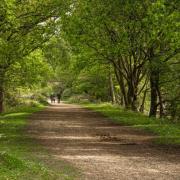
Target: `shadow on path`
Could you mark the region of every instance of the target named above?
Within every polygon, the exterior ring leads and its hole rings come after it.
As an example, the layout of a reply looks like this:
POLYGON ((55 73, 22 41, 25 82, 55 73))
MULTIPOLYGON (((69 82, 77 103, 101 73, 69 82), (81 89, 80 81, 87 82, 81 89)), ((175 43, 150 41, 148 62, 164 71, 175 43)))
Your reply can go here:
POLYGON ((155 137, 139 130, 135 130, 129 127, 116 124, 104 117, 98 113, 82 108, 76 105, 61 104, 59 105, 53 105, 41 112, 33 114, 30 119, 29 124, 28 133, 37 140, 50 151, 54 158, 66 160, 82 171, 83 175, 82 180, 114 180, 137 179, 144 180, 149 179, 162 180, 180 179, 180 149, 154 146, 150 141, 155 137))

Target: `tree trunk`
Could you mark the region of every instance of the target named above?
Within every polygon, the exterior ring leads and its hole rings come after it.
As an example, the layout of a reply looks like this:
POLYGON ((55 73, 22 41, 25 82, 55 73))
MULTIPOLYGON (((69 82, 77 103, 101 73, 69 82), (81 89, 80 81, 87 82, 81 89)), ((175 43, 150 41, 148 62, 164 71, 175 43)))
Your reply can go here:
POLYGON ((129 107, 127 97, 125 86, 123 77, 122 76, 121 71, 120 73, 116 67, 114 67, 114 69, 117 81, 120 87, 121 93, 123 97, 123 100, 125 108, 128 108, 129 107))
POLYGON ((112 104, 115 104, 116 102, 115 92, 114 87, 112 76, 111 69, 109 71, 109 79, 110 91, 112 104))
POLYGON ((133 91, 132 87, 130 83, 128 83, 128 88, 127 95, 128 105, 131 110, 131 106, 133 99, 133 94, 132 96, 133 92, 131 91, 133 91))
POLYGON ((123 97, 124 105, 126 109, 130 109, 134 111, 137 111, 137 86, 139 85, 135 84, 135 85, 131 82, 127 82, 127 89, 125 86, 124 80, 123 76, 119 70, 115 67, 115 69, 114 67, 116 77, 119 85, 120 87, 121 93, 123 97))
POLYGON ((144 93, 141 105, 139 111, 143 113, 144 111, 144 106, 146 98, 146 95, 148 90, 146 89, 144 92, 144 93))
POLYGON ((4 109, 3 106, 4 97, 2 96, 4 96, 3 87, 1 83, 0 85, 0 113, 2 113, 4 109))
POLYGON ((130 81, 127 85, 128 85, 128 94, 127 92, 128 96, 128 102, 129 108, 133 111, 137 111, 137 89, 136 85, 132 84, 134 83, 130 81))
POLYGON ((159 106, 160 114, 160 118, 162 118, 164 114, 163 102, 161 92, 159 87, 157 88, 157 92, 159 99, 159 104, 158 102, 159 106))
POLYGON ((134 92, 133 97, 133 99, 131 105, 131 109, 134 111, 138 111, 137 102, 137 92, 134 92))
POLYGON ((3 108, 4 94, 4 67, 0 67, 0 114, 3 112, 4 108, 3 108))
POLYGON ((151 98, 151 102, 150 107, 149 117, 156 117, 157 111, 157 103, 158 95, 157 91, 159 84, 159 72, 157 71, 152 71, 150 75, 150 81, 151 95, 150 94, 151 98))

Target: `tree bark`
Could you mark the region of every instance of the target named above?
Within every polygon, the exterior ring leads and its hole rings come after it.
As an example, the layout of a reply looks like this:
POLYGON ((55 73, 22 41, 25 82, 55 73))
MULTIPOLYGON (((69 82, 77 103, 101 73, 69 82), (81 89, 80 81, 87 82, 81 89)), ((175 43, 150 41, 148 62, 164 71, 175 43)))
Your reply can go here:
POLYGON ((155 70, 156 71, 152 71, 150 75, 150 81, 151 95, 150 94, 151 98, 151 102, 150 107, 149 117, 156 117, 157 111, 157 103, 158 95, 157 91, 159 84, 159 72, 155 70))
POLYGON ((113 81, 112 77, 111 68, 109 68, 109 79, 110 91, 112 104, 115 104, 116 102, 115 92, 114 87, 113 81))
POLYGON ((0 113, 2 113, 4 109, 3 107, 4 95, 4 91, 2 83, 0 85, 0 113))
POLYGON ((117 81, 120 87, 121 93, 123 97, 123 100, 125 108, 128 108, 129 107, 127 97, 126 91, 125 87, 124 80, 121 74, 115 66, 114 69, 117 81))
POLYGON ((162 97, 161 92, 159 86, 157 88, 157 92, 159 100, 159 104, 158 102, 159 106, 160 114, 159 112, 160 118, 162 118, 164 114, 164 110, 162 97))
POLYGON ((148 90, 146 89, 144 92, 142 101, 139 111, 143 113, 144 111, 144 106, 146 98, 146 95, 148 90))
POLYGON ((137 94, 138 82, 136 78, 135 80, 134 74, 128 75, 130 76, 128 77, 132 79, 128 81, 124 79, 123 75, 122 75, 121 71, 118 70, 118 67, 117 69, 115 65, 114 69, 117 80, 120 87, 121 93, 123 97, 124 105, 126 109, 130 109, 134 111, 137 111, 137 94), (128 83, 125 83, 126 82, 128 83))
POLYGON ((4 95, 4 71, 5 73, 4 69, 5 69, 2 65, 0 68, 0 114, 3 112, 4 108, 3 109, 4 95))
POLYGON ((128 94, 127 92, 128 96, 128 102, 129 108, 133 111, 137 111, 137 94, 136 87, 133 87, 135 86, 131 83, 128 83, 128 94))

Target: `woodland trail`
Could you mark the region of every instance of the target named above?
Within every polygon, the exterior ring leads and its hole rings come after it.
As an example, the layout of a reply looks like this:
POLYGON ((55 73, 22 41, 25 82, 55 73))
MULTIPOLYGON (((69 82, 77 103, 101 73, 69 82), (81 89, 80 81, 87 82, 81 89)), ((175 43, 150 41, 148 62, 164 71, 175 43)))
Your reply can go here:
POLYGON ((28 133, 47 149, 48 149, 53 158, 67 161, 68 162, 82 171, 82 177, 79 179, 86 180, 165 180, 180 180, 180 148, 170 148, 154 145, 150 142, 153 136, 139 130, 135 130, 129 127, 116 124, 112 122, 98 113, 82 108, 77 105, 61 104, 59 105, 52 105, 42 112, 34 113, 29 120, 28 133))

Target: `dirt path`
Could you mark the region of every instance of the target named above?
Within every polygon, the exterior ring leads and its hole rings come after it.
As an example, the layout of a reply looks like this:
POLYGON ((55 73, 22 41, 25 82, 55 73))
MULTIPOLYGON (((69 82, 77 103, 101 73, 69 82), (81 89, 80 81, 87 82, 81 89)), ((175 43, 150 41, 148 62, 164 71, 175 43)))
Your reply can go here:
POLYGON ((53 105, 42 112, 36 113, 31 117, 28 131, 36 139, 47 148, 48 148, 53 156, 58 159, 64 159, 80 169, 83 174, 83 180, 142 180, 180 180, 180 149, 157 147, 151 144, 149 140, 153 137, 148 134, 132 129, 128 127, 115 124, 99 114, 82 108, 76 105, 60 104, 62 105, 53 105))

